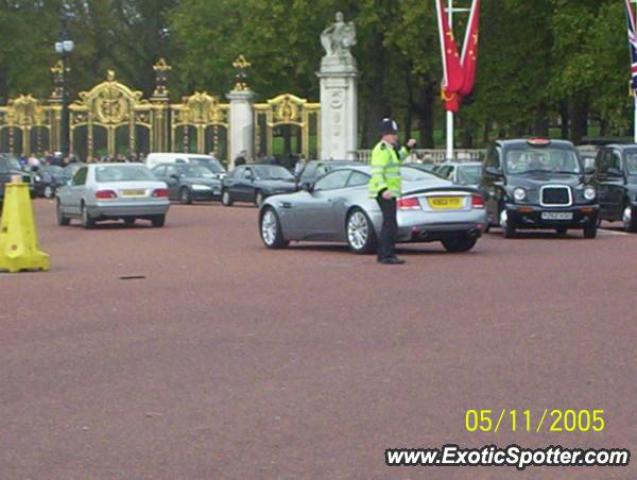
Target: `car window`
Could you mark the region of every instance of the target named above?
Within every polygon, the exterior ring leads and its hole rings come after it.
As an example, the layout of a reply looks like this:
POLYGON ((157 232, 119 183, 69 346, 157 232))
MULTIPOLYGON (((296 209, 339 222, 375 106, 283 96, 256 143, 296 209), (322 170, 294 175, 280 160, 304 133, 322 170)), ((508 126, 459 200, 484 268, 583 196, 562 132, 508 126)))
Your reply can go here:
POLYGON ((631 175, 637 175, 637 150, 626 151, 625 157, 625 161, 627 173, 631 175))
POLYGON ((294 177, 288 170, 281 166, 273 165, 256 165, 254 168, 256 177, 263 180, 282 180, 287 181, 294 180, 294 177))
POLYGON ((315 186, 315 190, 332 190, 342 188, 344 188, 351 172, 351 170, 337 170, 329 173, 317 181, 315 186))
POLYGON ((316 177, 317 165, 315 164, 308 164, 303 171, 300 178, 302 182, 305 181, 310 181, 316 177))
POLYGON ((139 165, 109 165, 107 166, 98 166, 95 170, 95 179, 97 183, 116 182, 125 182, 144 181, 155 180, 155 178, 149 170, 145 166, 139 165))
POLYGON ((511 174, 521 174, 538 171, 547 172, 576 173, 580 173, 581 169, 577 154, 571 150, 555 148, 545 148, 519 147, 506 151, 506 171, 511 174))
POLYGON ((356 171, 352 171, 351 175, 347 183, 347 187, 355 187, 367 185, 370 179, 369 176, 361 172, 356 171))
POLYGON ((166 166, 165 169, 165 175, 168 176, 177 175, 177 171, 176 167, 172 166, 166 166))
POLYGON ((246 168, 243 173, 243 178, 252 178, 254 175, 252 171, 252 169, 246 168))
POLYGON ((431 181, 435 180, 440 181, 440 177, 436 174, 424 171, 414 167, 404 166, 401 169, 401 176, 404 181, 409 182, 414 182, 431 181))
POLYGON ((157 167, 151 171, 157 176, 160 177, 164 176, 166 169, 166 167, 164 166, 159 166, 161 167, 157 167))
POLYGON ((458 168, 458 182, 462 184, 468 185, 477 184, 480 182, 481 169, 481 165, 464 165, 459 167, 458 168))
POLYGON ((79 169, 78 169, 73 178, 73 180, 72 184, 78 186, 85 185, 87 176, 87 171, 88 171, 87 167, 83 167, 79 169))

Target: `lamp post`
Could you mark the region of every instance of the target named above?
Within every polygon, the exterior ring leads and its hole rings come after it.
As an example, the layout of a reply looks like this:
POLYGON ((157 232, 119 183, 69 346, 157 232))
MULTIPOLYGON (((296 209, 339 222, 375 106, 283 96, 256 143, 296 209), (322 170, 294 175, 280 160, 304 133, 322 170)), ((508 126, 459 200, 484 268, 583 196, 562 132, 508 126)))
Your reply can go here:
POLYGON ((61 151, 64 159, 68 156, 70 151, 69 140, 69 116, 68 101, 67 74, 69 70, 67 63, 68 57, 74 49, 74 42, 70 39, 66 24, 67 16, 62 14, 61 21, 62 25, 58 41, 54 44, 55 51, 61 58, 62 65, 61 92, 62 111, 61 120, 61 151))

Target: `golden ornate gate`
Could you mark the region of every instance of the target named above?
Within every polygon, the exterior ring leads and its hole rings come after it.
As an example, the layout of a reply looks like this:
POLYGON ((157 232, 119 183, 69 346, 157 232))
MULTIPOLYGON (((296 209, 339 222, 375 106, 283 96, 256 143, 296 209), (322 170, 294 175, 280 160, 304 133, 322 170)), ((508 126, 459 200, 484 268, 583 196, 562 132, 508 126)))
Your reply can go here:
POLYGON ((0 151, 16 154, 29 155, 33 153, 41 153, 46 150, 57 149, 57 145, 51 143, 54 137, 52 129, 60 114, 59 108, 55 106, 44 105, 38 100, 29 95, 22 95, 9 101, 7 106, 0 107, 0 151))
POLYGON ((270 155, 289 155, 302 154, 307 158, 317 158, 320 150, 320 103, 311 103, 294 95, 288 93, 280 95, 263 103, 254 104, 255 124, 255 150, 270 155), (275 137, 280 137, 282 141, 275 145, 275 137))

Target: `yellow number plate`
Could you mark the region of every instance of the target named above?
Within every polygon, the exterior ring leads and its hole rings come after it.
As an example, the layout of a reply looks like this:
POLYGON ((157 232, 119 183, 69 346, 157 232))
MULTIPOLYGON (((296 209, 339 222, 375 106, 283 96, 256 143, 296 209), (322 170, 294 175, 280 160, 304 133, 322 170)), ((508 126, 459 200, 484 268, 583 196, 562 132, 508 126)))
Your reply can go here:
POLYGON ((142 197, 146 195, 146 191, 143 189, 129 189, 127 190, 122 190, 121 194, 122 194, 123 197, 142 197))
POLYGON ((456 196, 439 196, 435 197, 428 197, 428 202, 429 206, 433 209, 442 210, 461 209, 464 205, 464 197, 456 196))

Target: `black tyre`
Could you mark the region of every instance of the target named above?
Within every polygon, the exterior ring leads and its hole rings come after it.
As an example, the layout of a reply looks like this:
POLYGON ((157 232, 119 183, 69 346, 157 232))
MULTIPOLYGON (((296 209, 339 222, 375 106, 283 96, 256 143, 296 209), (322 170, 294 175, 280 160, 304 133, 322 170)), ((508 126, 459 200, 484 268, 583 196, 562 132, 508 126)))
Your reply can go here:
POLYGON ((153 227, 158 228, 164 227, 165 223, 166 215, 156 215, 151 219, 151 223, 153 227))
POLYGON ((95 220, 91 217, 85 204, 82 204, 81 211, 81 218, 82 226, 86 229, 90 229, 94 227, 95 225, 95 220))
POLYGON ((504 238, 513 238, 516 233, 516 229, 514 225, 509 220, 508 212, 504 209, 502 209, 499 216, 500 224, 503 234, 504 238))
POLYGON ((262 240, 266 247, 272 249, 279 249, 287 247, 290 243, 284 238, 279 218, 275 210, 271 207, 267 207, 263 211, 260 218, 260 232, 262 240))
POLYGON ((376 252, 377 246, 377 239, 373 224, 365 212, 358 208, 354 208, 348 214, 345 227, 345 231, 348 244, 351 251, 358 254, 367 254, 376 252))
POLYGON ((637 231, 637 210, 630 205, 628 203, 624 208, 622 215, 623 226, 625 231, 633 233, 637 231))
POLYGON ((186 205, 192 204, 192 196, 190 190, 186 187, 182 187, 179 196, 181 205, 182 204, 188 204, 186 205))
POLYGON ((592 239, 596 238, 597 234, 597 230, 598 230, 596 225, 592 225, 590 226, 584 227, 583 234, 584 238, 588 239, 592 239))
POLYGON ((224 189, 222 192, 221 201, 221 203, 225 206, 231 206, 233 205, 233 201, 231 195, 229 191, 224 189))
POLYGON ((58 200, 56 208, 56 212, 57 224, 60 226, 68 226, 70 223, 70 219, 64 215, 61 209, 61 206, 59 201, 58 200))
POLYGON ((462 234, 455 237, 443 240, 442 241, 443 246, 448 252, 457 253, 462 252, 466 252, 472 249, 476 244, 478 239, 465 234, 462 234))
POLYGON ((126 226, 130 226, 134 225, 136 220, 135 217, 128 217, 124 218, 124 223, 126 226))

